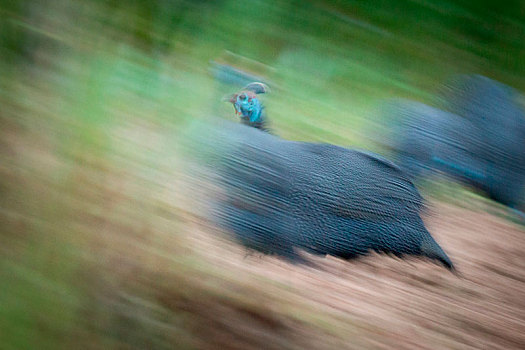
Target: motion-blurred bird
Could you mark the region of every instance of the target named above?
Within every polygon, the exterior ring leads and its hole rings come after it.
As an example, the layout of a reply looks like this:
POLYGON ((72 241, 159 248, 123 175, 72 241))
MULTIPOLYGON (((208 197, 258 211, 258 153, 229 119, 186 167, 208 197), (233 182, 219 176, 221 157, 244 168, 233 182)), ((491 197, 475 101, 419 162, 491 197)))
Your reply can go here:
POLYGON ((232 234, 237 241, 249 248, 266 253, 279 255, 294 261, 302 260, 294 249, 299 248, 317 254, 351 258, 367 254, 370 250, 391 253, 397 256, 409 255, 424 256, 435 260, 452 270, 453 263, 426 229, 420 215, 424 203, 414 185, 396 165, 377 155, 327 144, 320 144, 288 141, 243 125, 226 123, 221 126, 197 131, 207 153, 205 164, 219 179, 218 183, 223 190, 214 206, 212 219, 232 234))
POLYGON ((482 191, 490 198, 511 208, 524 219, 525 215, 518 209, 523 209, 525 184, 525 116, 515 101, 517 93, 509 87, 503 84, 479 75, 462 75, 455 77, 444 86, 440 99, 445 110, 410 101, 399 101, 385 110, 397 124, 388 129, 394 131, 389 145, 396 151, 399 163, 405 171, 414 177, 424 175, 427 170, 438 170, 472 186, 482 191))

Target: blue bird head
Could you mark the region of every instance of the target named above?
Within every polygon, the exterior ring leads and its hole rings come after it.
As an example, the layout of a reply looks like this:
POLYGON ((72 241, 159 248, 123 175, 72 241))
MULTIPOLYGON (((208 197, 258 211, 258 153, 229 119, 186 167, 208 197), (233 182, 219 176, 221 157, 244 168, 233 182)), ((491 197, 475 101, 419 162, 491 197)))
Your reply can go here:
POLYGON ((269 88, 264 84, 256 82, 254 83, 250 83, 238 92, 231 95, 224 99, 225 100, 230 102, 234 105, 235 113, 243 120, 248 121, 251 123, 256 123, 261 121, 263 111, 264 107, 257 95, 268 92, 269 88))

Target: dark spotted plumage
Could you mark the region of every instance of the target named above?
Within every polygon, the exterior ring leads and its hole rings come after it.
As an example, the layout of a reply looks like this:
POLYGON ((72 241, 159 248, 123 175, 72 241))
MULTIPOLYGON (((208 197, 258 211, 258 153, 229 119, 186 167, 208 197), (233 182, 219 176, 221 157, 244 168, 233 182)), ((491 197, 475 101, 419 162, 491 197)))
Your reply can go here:
POLYGON ((215 162, 209 163, 211 170, 218 173, 224 194, 214 205, 213 218, 245 246, 267 253, 280 255, 292 259, 300 259, 294 249, 299 248, 318 254, 328 254, 344 258, 351 258, 366 254, 371 250, 392 253, 399 256, 407 254, 430 257, 452 269, 451 261, 427 231, 419 215, 423 205, 422 198, 412 183, 397 166, 377 155, 330 145, 287 141, 242 125, 225 124, 213 138, 214 142, 215 162))
POLYGON ((485 77, 477 75, 462 75, 446 84, 449 94, 445 96, 445 107, 455 113, 462 116, 478 127, 483 142, 483 146, 477 155, 485 163, 486 173, 486 180, 483 187, 490 197, 508 206, 515 207, 523 205, 525 181, 525 115, 518 105, 515 100, 517 93, 510 87, 485 77))
POLYGON ((398 163, 411 177, 425 175, 430 171, 437 169, 474 184, 480 184, 485 179, 485 166, 476 158, 483 146, 483 141, 480 136, 480 131, 473 123, 456 115, 416 102, 405 100, 400 100, 390 104, 387 110, 391 118, 398 122, 390 128, 392 132, 390 145, 395 149, 398 163))
POLYGON ((474 75, 464 75, 455 78, 445 85, 440 95, 442 110, 414 102, 400 101, 387 110, 391 118, 397 121, 398 125, 393 128, 391 145, 396 152, 401 166, 413 176, 421 175, 422 170, 435 169, 442 171, 485 192, 487 196, 512 208, 523 206, 523 189, 525 185, 525 116, 513 99, 515 94, 509 87, 482 76, 474 75))

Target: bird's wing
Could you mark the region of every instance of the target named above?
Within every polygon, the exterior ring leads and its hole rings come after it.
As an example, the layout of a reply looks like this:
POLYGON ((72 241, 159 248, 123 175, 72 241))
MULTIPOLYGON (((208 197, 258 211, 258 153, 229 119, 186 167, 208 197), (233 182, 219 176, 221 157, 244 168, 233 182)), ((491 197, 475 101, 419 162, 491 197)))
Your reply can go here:
POLYGON ((381 156, 366 152, 346 149, 340 147, 325 145, 317 145, 325 150, 317 150, 317 168, 322 169, 323 175, 315 177, 309 193, 324 210, 336 215, 353 218, 371 219, 388 218, 399 218, 419 213, 423 207, 423 200, 414 185, 399 167, 381 156))

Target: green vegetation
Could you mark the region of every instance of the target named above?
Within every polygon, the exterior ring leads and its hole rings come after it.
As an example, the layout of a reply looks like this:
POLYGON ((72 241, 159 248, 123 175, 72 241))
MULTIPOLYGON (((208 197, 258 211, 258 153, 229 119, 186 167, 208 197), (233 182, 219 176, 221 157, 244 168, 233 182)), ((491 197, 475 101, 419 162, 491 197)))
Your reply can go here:
MULTIPOLYGON (((0 246, 0 341, 2 349, 115 348, 207 348, 205 339, 219 339, 220 330, 232 333, 234 328, 218 316, 226 311, 234 324, 250 319, 253 329, 280 330, 274 348, 313 344, 296 332, 296 323, 311 329, 326 328, 337 319, 300 305, 282 306, 289 302, 257 287, 266 284, 245 272, 241 277, 215 271, 188 243, 188 216, 178 199, 184 172, 178 158, 178 135, 193 119, 212 116, 234 120, 232 106, 216 102, 232 88, 217 83, 210 72, 210 61, 224 59, 226 49, 241 58, 235 65, 262 75, 272 83, 273 92, 265 98, 273 127, 284 137, 374 148, 365 133, 381 125, 372 111, 383 98, 406 97, 428 102, 440 82, 453 73, 481 73, 525 91, 525 4, 521 1, 348 1, 235 1, 57 1, 0 1, 0 218, 2 242, 0 246), (278 310, 267 315, 260 305, 261 299, 278 310), (226 281, 237 287, 222 288, 226 281), (242 298, 248 293, 254 297, 250 301, 242 298)), ((255 331, 242 341, 258 337, 255 331)))

